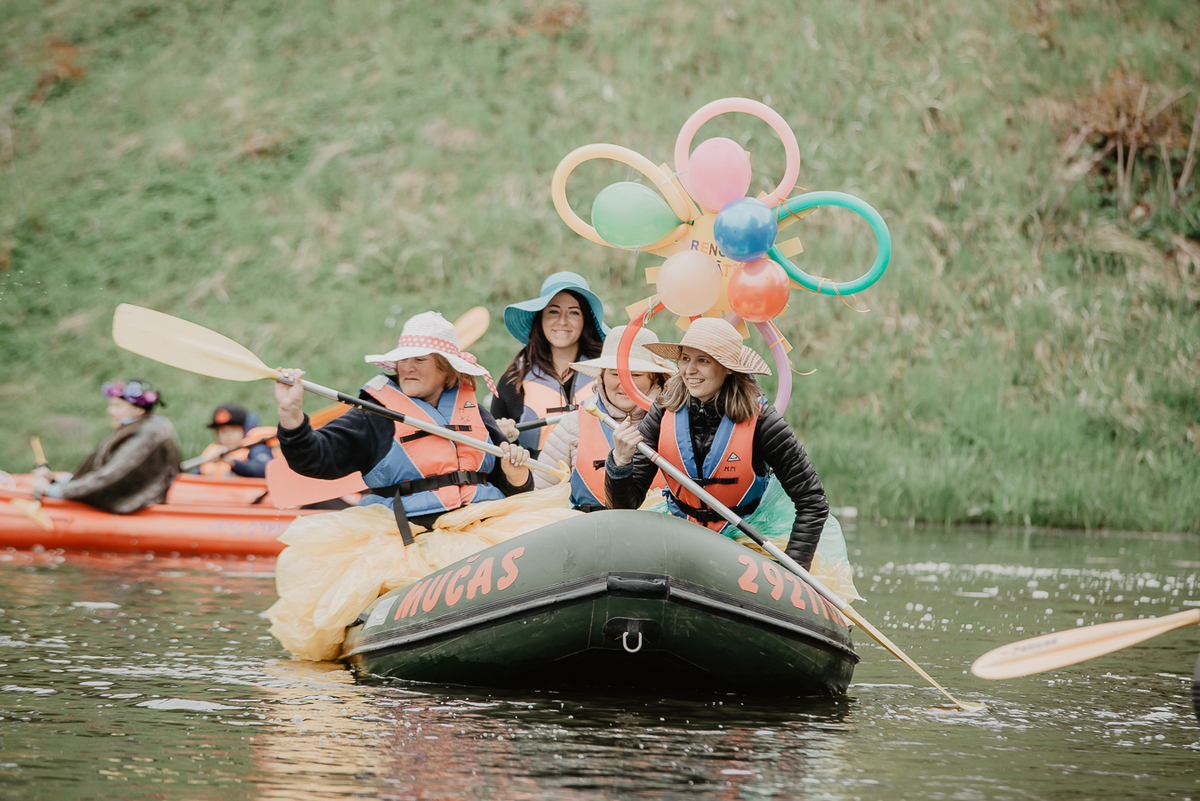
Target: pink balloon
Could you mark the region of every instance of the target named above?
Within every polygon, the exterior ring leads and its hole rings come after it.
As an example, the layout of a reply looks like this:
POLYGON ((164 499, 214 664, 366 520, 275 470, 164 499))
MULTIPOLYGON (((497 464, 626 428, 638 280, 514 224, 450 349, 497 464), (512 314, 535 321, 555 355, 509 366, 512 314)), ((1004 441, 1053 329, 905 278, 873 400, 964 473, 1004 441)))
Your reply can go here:
POLYGON ((729 97, 709 102, 693 113, 685 123, 677 138, 674 151, 675 169, 688 189, 689 155, 692 140, 702 125, 716 116, 732 112, 740 112, 754 115, 768 123, 780 138, 784 146, 786 161, 784 176, 773 192, 762 200, 772 209, 785 200, 794 187, 799 174, 800 157, 798 143, 794 133, 783 118, 771 108, 760 102, 746 98, 729 97))
POLYGON ((684 317, 693 317, 707 312, 719 300, 723 286, 723 275, 715 259, 698 251, 685 250, 668 257, 659 270, 656 286, 661 301, 671 312, 684 317))
POLYGON ((719 212, 729 201, 746 196, 751 183, 752 173, 749 154, 736 142, 728 138, 716 137, 703 141, 690 156, 688 173, 685 177, 685 184, 698 204, 705 209, 719 212))

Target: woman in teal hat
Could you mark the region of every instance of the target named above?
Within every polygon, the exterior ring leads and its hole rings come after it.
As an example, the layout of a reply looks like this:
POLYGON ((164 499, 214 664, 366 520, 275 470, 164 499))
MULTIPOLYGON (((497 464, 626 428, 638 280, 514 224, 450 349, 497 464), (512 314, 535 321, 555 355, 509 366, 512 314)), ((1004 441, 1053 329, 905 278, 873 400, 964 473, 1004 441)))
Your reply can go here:
MULTIPOLYGON (((576 373, 570 364, 598 357, 609 329, 603 322, 603 305, 582 276, 572 272, 555 272, 544 280, 538 297, 509 305, 504 312, 505 327, 524 346, 499 379, 491 410, 502 430, 511 438, 516 432, 516 422, 532 421, 572 410, 593 393, 594 378, 576 373)), ((533 453, 540 452, 552 427, 544 426, 520 433, 519 443, 533 453)))

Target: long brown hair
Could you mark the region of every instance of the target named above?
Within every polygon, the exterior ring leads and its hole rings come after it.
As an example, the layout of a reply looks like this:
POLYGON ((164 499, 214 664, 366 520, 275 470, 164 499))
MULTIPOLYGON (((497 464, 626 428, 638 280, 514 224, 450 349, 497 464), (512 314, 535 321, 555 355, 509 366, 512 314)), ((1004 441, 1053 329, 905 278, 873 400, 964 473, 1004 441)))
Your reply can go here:
MULTIPOLYGON (((759 409, 759 399, 763 397, 763 391, 755 379, 750 375, 737 372, 729 372, 716 398, 716 408, 735 423, 741 423, 752 419, 759 409)), ((678 411, 690 401, 691 396, 684 385, 682 376, 677 373, 668 379, 664 390, 657 400, 658 404, 671 411, 678 411)))
MULTIPOLYGON (((539 310, 532 320, 528 342, 517 354, 505 370, 500 380, 518 385, 522 382, 527 372, 534 366, 539 367, 548 375, 560 380, 553 363, 552 347, 545 336, 542 325, 543 310, 539 310)), ((578 301, 585 317, 583 328, 578 341, 576 357, 573 361, 582 361, 596 358, 601 354, 603 343, 598 332, 599 326, 592 313, 591 306, 584 297, 570 290, 564 290, 578 301)))

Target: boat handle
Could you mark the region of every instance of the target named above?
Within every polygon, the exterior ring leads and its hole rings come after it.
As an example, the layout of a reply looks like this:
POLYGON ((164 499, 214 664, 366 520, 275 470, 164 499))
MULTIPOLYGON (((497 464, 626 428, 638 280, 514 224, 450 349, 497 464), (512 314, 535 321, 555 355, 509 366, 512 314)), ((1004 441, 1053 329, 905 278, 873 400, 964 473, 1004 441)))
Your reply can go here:
POLYGON ((630 648, 627 639, 630 633, 628 630, 622 634, 622 644, 626 651, 630 653, 636 653, 641 650, 643 644, 642 633, 640 630, 636 633, 638 637, 637 648, 630 648))

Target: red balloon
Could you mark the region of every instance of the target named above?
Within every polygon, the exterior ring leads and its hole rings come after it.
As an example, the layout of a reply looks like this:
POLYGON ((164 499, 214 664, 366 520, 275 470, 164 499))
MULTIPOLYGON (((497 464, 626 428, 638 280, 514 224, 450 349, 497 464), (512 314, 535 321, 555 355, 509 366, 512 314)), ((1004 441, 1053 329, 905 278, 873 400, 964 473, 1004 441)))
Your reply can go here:
POLYGON ((745 320, 752 322, 764 322, 780 314, 786 306, 790 295, 790 282, 782 267, 770 259, 765 257, 745 264, 730 276, 728 284, 728 297, 731 308, 745 320))

